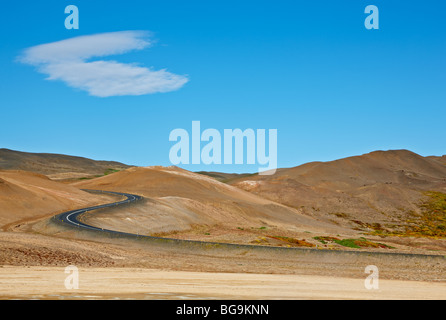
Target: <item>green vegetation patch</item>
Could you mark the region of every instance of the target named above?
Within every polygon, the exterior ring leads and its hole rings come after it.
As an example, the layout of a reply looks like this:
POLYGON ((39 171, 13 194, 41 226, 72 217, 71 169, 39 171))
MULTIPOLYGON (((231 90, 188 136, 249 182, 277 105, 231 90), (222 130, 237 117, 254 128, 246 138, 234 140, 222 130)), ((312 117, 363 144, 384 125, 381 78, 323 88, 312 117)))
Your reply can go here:
POLYGON ((389 246, 385 244, 373 242, 362 237, 357 239, 341 239, 333 237, 324 236, 322 237, 314 237, 313 239, 317 240, 324 244, 333 243, 335 243, 345 247, 353 248, 357 249, 366 248, 378 248, 393 249, 394 247, 389 246))
POLYGON ((336 241, 335 242, 341 245, 346 247, 357 248, 379 248, 390 249, 394 249, 394 247, 389 246, 385 244, 372 242, 364 238, 360 238, 358 239, 347 239, 336 241))
POLYGON ((121 170, 109 168, 104 171, 104 176, 114 173, 118 172, 121 170))
POLYGON ((341 240, 335 237, 323 236, 320 236, 312 238, 324 244, 326 244, 332 242, 338 241, 341 240))

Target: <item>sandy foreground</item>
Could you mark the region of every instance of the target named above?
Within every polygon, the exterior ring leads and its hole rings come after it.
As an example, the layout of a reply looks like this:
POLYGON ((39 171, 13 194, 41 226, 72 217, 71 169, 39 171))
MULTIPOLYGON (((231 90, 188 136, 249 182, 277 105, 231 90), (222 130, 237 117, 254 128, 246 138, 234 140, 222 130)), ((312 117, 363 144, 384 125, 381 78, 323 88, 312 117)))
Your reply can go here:
POLYGON ((122 268, 78 268, 79 289, 66 289, 65 284, 66 279, 73 273, 65 273, 65 268, 59 267, 28 267, 2 266, 0 270, 0 299, 7 299, 150 299, 264 299, 268 300, 277 299, 432 299, 446 299, 446 283, 391 280, 379 279, 379 289, 365 289, 365 279, 303 275, 219 273, 176 271, 167 271, 152 269, 122 268))
POLYGON ((331 251, 327 250, 279 250, 246 248, 204 247, 177 245, 167 243, 139 242, 120 239, 77 240, 40 235, 15 232, 0 232, 0 299, 49 299, 53 300, 68 299, 182 299, 186 300, 199 299, 281 299, 446 299, 445 264, 441 257, 435 258, 413 256, 331 251), (379 289, 367 289, 364 284, 368 275, 363 268, 369 265, 379 266, 379 289), (68 265, 78 266, 79 289, 67 289, 65 285, 66 279, 72 277, 73 273, 64 273, 68 265))

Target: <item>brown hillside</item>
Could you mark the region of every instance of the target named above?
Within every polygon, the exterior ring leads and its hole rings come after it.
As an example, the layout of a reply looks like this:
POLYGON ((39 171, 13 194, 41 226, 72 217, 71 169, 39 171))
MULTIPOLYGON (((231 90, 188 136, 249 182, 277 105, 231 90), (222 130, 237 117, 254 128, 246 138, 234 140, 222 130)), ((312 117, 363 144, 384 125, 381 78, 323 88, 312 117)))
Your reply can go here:
POLYGON ((90 177, 101 175, 113 171, 110 169, 121 170, 131 167, 118 162, 108 161, 98 161, 85 158, 65 155, 42 153, 30 153, 15 151, 7 149, 0 149, 0 170, 20 170, 34 172, 46 175, 53 179, 64 179, 90 177))
POLYGON ((95 225, 99 224, 103 227, 130 232, 137 232, 147 234, 186 230, 196 226, 219 226, 223 229, 244 229, 266 227, 266 226, 290 231, 299 231, 311 229, 326 230, 340 229, 336 226, 322 223, 302 214, 299 210, 287 207, 220 182, 206 176, 188 171, 175 167, 149 167, 145 168, 132 168, 107 176, 87 181, 78 182, 72 185, 81 188, 110 190, 134 193, 142 195, 149 198, 144 205, 117 211, 112 215, 105 213, 92 215, 89 221, 95 225))
POLYGON ((436 190, 446 192, 446 167, 434 159, 426 158, 406 150, 395 150, 393 151, 378 151, 363 155, 327 162, 317 162, 305 164, 297 167, 278 170, 276 174, 271 176, 255 176, 234 180, 231 184, 245 190, 269 199, 292 207, 299 208, 310 214, 329 219, 340 217, 367 223, 388 222, 410 212, 419 212, 419 202, 423 197, 422 191, 436 190))
POLYGON ((446 155, 442 155, 444 156, 439 157, 441 156, 430 156, 426 158, 428 158, 436 161, 444 165, 446 165, 446 155))
POLYGON ((5 228, 9 225, 14 224, 18 224, 28 220, 34 220, 47 216, 49 217, 59 212, 113 201, 111 197, 94 195, 80 190, 74 187, 60 183, 52 181, 45 176, 39 174, 21 171, 4 171, 0 170, 0 228, 5 228))

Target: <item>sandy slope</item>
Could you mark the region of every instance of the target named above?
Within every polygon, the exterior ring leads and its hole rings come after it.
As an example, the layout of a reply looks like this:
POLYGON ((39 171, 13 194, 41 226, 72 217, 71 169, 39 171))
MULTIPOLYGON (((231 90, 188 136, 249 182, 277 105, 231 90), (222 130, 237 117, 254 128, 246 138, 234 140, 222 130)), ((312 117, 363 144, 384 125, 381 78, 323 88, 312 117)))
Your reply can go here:
POLYGON ((229 229, 236 230, 266 227, 293 232, 302 232, 310 230, 339 232, 344 229, 333 224, 324 223, 304 214, 298 209, 290 208, 217 181, 211 178, 174 167, 148 167, 146 168, 132 168, 107 176, 87 181, 78 182, 72 185, 81 188, 111 190, 140 194, 149 199, 142 204, 134 207, 93 214, 87 218, 90 223, 106 228, 110 228, 125 231, 137 231, 141 234, 149 234, 188 230, 195 226, 216 226, 220 229, 229 229))
POLYGON ((67 185, 55 182, 40 174, 22 171, 4 171, 0 170, 0 227, 7 228, 15 224, 20 224, 29 220, 35 220, 44 217, 49 217, 59 212, 76 208, 80 208, 97 204, 111 202, 114 198, 102 195, 92 195, 77 188, 67 185))

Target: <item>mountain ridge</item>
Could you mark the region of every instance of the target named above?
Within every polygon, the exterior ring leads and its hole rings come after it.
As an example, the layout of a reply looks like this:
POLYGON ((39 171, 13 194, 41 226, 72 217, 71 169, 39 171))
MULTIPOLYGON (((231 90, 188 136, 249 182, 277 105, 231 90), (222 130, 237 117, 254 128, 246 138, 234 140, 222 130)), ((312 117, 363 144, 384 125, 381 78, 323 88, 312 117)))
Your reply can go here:
POLYGON ((32 153, 1 148, 0 151, 0 170, 20 170, 33 172, 45 175, 55 180, 89 178, 105 174, 112 171, 125 169, 133 167, 116 161, 93 160, 88 158, 61 154, 45 153, 32 153))

